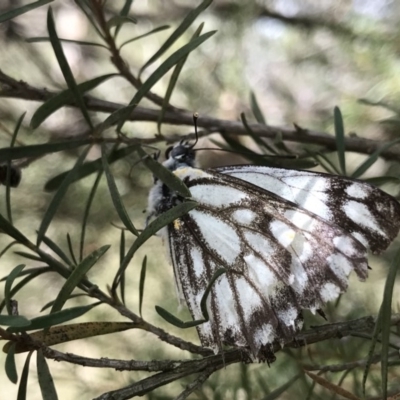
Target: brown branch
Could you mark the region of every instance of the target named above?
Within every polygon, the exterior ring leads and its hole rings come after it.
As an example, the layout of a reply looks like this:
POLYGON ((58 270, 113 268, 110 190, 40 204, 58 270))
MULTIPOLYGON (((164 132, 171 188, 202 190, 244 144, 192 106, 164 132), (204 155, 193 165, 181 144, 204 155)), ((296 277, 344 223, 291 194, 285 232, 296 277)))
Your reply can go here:
MULTIPOLYGON (((265 125, 255 123, 248 126, 260 137, 273 139, 280 134, 283 141, 319 145, 326 149, 333 151, 337 150, 335 137, 324 132, 310 130, 298 127, 290 128, 265 125)), ((0 85, 1 83, 0 97, 15 98, 38 101, 47 101, 57 93, 45 89, 38 89, 22 81, 18 81, 5 74, 0 69, 0 85)), ((215 132, 219 131, 235 135, 249 135, 241 122, 224 120, 201 115, 197 122, 199 127, 215 132)), ((366 154, 371 154, 388 142, 355 137, 345 137, 345 150, 366 154)), ((85 95, 86 106, 91 111, 110 113, 117 111, 125 105, 111 102, 85 95)), ((193 126, 193 114, 189 112, 166 111, 163 122, 167 124, 193 126)), ((157 122, 160 114, 158 110, 137 106, 128 119, 132 121, 146 121, 157 122)), ((398 160, 400 156, 400 145, 395 145, 390 149, 383 151, 380 156, 389 160, 398 160)), ((151 143, 161 142, 164 138, 155 138, 142 142, 151 143)), ((178 136, 169 138, 172 141, 179 140, 178 136)), ((70 106, 76 106, 72 102, 70 106)))
MULTIPOLYGON (((156 371, 160 372, 124 388, 105 393, 98 397, 97 400, 124 399, 142 395, 152 390, 181 378, 197 373, 204 374, 209 374, 230 364, 244 361, 251 362, 243 349, 232 349, 223 353, 193 360, 171 360, 149 361, 98 359, 83 357, 72 354, 65 354, 49 348, 44 348, 45 357, 60 361, 64 361, 84 366, 103 368, 113 368, 119 370, 139 370, 151 372, 156 371)), ((350 336, 355 332, 372 332, 376 321, 375 317, 370 316, 349 321, 318 326, 298 334, 293 341, 283 346, 293 348, 332 339, 350 336)), ((317 366, 320 371, 338 371, 362 365, 363 360, 351 364, 342 364, 341 368, 333 366, 317 366)), ((396 325, 400 323, 400 314, 392 314, 391 325, 396 325)), ((280 344, 275 343, 274 352, 282 350, 280 344)), ((203 349, 208 351, 208 354, 212 354, 210 349, 203 349)), ((311 370, 316 367, 305 368, 311 370)))

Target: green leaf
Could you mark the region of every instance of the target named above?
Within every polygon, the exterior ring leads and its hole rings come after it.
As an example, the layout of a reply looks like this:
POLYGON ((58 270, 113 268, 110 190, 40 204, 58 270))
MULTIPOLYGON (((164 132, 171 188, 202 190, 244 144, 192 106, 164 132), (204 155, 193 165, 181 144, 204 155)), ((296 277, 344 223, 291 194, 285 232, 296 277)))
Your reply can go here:
POLYGON ((303 374, 304 373, 299 373, 293 377, 284 384, 270 393, 265 397, 264 396, 263 400, 273 400, 277 399, 284 393, 288 390, 290 386, 298 380, 303 374))
POLYGON ((103 169, 105 173, 107 180, 109 191, 116 211, 117 211, 118 215, 122 222, 128 230, 136 236, 140 235, 139 234, 128 215, 120 195, 113 176, 111 173, 107 160, 106 153, 106 148, 104 142, 101 147, 102 151, 102 157, 103 169))
POLYGON ((206 289, 203 295, 201 300, 200 305, 204 319, 208 322, 209 318, 207 307, 207 300, 213 286, 216 280, 222 275, 228 271, 224 268, 219 268, 213 275, 209 283, 208 284, 206 289))
POLYGON ((82 261, 73 271, 62 287, 54 303, 52 308, 51 313, 54 313, 62 309, 63 306, 68 299, 72 292, 76 287, 82 280, 88 272, 97 262, 105 253, 110 247, 110 245, 106 245, 93 252, 82 261))
MULTIPOLYGON (((10 185, 11 177, 11 160, 8 160, 7 163, 6 185, 6 206, 8 219, 12 225, 11 199, 11 183, 10 185)), ((13 148, 15 144, 16 138, 18 134, 20 127, 25 116, 26 112, 24 112, 20 117, 18 120, 11 139, 10 148, 13 148)))
MULTIPOLYGON (((161 133, 161 126, 165 113, 167 110, 172 93, 178 80, 179 76, 188 57, 188 55, 180 60, 176 65, 171 76, 163 101, 160 113, 157 124, 158 132, 161 133)), ((198 37, 203 29, 204 23, 202 23, 197 29, 193 35, 191 41, 198 37)))
MULTIPOLYGON (((267 141, 264 140, 260 137, 253 131, 248 123, 246 118, 245 113, 241 113, 240 115, 244 127, 249 136, 255 141, 255 143, 259 145, 261 149, 264 149, 268 151, 272 154, 278 154, 277 150, 273 147, 268 144, 267 141)), ((247 151, 251 151, 250 150, 246 148, 247 151)))
POLYGON ((259 106, 255 95, 254 92, 251 91, 250 96, 250 101, 251 109, 256 120, 259 124, 261 124, 266 125, 266 121, 264 116, 259 106))
POLYGON ((83 315, 99 304, 101 304, 99 301, 90 305, 84 306, 75 307, 66 309, 50 314, 34 318, 30 322, 32 323, 28 326, 24 327, 18 327, 14 326, 7 329, 12 333, 17 332, 35 330, 47 328, 56 325, 75 319, 83 315))
POLYGON ((56 272, 62 276, 66 279, 70 276, 71 270, 69 267, 65 266, 65 265, 54 258, 49 254, 39 248, 36 248, 36 251, 40 257, 42 261, 46 263, 52 270, 52 271, 56 272))
POLYGON ((68 257, 56 243, 46 236, 43 236, 43 242, 56 254, 60 257, 60 259, 64 261, 67 265, 72 266, 74 265, 68 257))
MULTIPOLYGON (((64 106, 73 104, 75 101, 75 94, 70 88, 55 95, 41 105, 35 112, 31 120, 30 125, 34 130, 38 127, 51 115, 60 108, 64 106)), ((78 85, 76 85, 76 89, 82 94, 95 88, 102 83, 107 80, 114 77, 119 76, 119 74, 107 74, 92 79, 82 83, 78 85)))
POLYGON ((39 384, 43 400, 58 400, 58 398, 56 390, 53 379, 50 372, 49 368, 43 353, 42 349, 37 350, 37 371, 39 384))
POLYGON ((30 253, 19 251, 15 251, 14 254, 16 254, 22 257, 35 261, 42 261, 42 259, 38 256, 30 253))
POLYGON ((33 352, 31 351, 30 350, 26 359, 23 369, 17 395, 17 400, 26 400, 27 384, 29 372, 29 366, 31 357, 33 352))
POLYGON ((121 26, 124 24, 128 23, 137 24, 137 20, 131 17, 118 15, 113 17, 108 21, 107 22, 107 28, 109 29, 115 26, 121 26))
POLYGON ((143 38, 155 33, 171 28, 170 27, 169 25, 164 25, 159 27, 158 27, 146 33, 133 38, 126 41, 120 45, 119 50, 120 50, 126 45, 135 41, 143 38))
POLYGON ((0 23, 1 23, 14 18, 20 15, 47 4, 55 0, 38 0, 38 1, 31 3, 28 4, 24 6, 11 10, 0 15, 0 23))
MULTIPOLYGON (((102 161, 101 156, 98 160, 92 161, 86 163, 81 166, 77 172, 75 177, 74 182, 81 179, 86 177, 98 171, 102 171, 102 161)), ((110 153, 107 159, 109 165, 125 157, 138 149, 138 145, 131 145, 118 150, 115 150, 110 153)), ((47 191, 52 191, 57 190, 65 177, 71 171, 66 171, 51 179, 47 182, 44 188, 47 191)))
POLYGON ((16 384, 18 380, 18 376, 16 368, 15 360, 15 356, 16 342, 12 343, 9 349, 8 348, 5 364, 5 371, 8 378, 12 383, 16 384))
POLYGON ((7 219, 5 219, 0 213, 0 231, 2 231, 7 234, 18 242, 22 244, 26 244, 29 243, 29 240, 13 226, 10 223, 7 219))
MULTIPOLYGON (((40 311, 42 312, 51 307, 54 305, 55 300, 53 300, 47 303, 43 306, 42 307, 40 311)), ((86 293, 79 293, 77 294, 71 294, 68 298, 68 300, 79 297, 84 297, 89 295, 86 293)))
POLYGON ((344 125, 342 115, 340 109, 335 105, 334 112, 334 118, 335 136, 339 162, 342 174, 346 176, 347 175, 346 171, 345 148, 345 136, 344 125))
POLYGON ((75 101, 82 113, 90 128, 93 129, 93 126, 91 121, 83 98, 81 93, 78 88, 73 75, 63 51, 61 44, 58 38, 55 26, 51 7, 49 7, 47 17, 47 26, 51 43, 56 57, 64 77, 67 84, 74 96, 75 101))
POLYGON ((373 185, 378 186, 388 183, 394 183, 399 184, 400 182, 400 177, 394 176, 379 176, 381 177, 376 177, 365 179, 362 180, 373 185))
POLYGON ((148 155, 140 148, 138 148, 138 152, 147 168, 149 168, 153 174, 169 187, 173 191, 177 192, 179 194, 183 197, 191 197, 191 193, 184 183, 172 172, 166 168, 158 162, 154 160, 148 155))
MULTIPOLYGON (((202 35, 194 40, 183 46, 164 61, 149 77, 142 85, 136 93, 130 102, 130 106, 126 107, 117 127, 117 130, 120 131, 125 121, 140 101, 148 92, 152 88, 154 84, 158 82, 165 73, 169 71, 177 62, 188 54, 196 48, 210 37, 216 33, 216 31, 212 31, 202 35)), ((110 118, 114 114, 111 114, 110 118)), ((117 112, 121 110, 117 110, 117 112)))
POLYGON ((159 58, 160 58, 163 53, 172 46, 172 45, 191 25, 201 12, 203 12, 212 2, 212 0, 204 0, 199 6, 190 12, 188 14, 177 28, 169 37, 165 42, 159 49, 144 65, 139 72, 139 77, 145 69, 159 58))
POLYGON ((189 321, 185 322, 179 319, 161 307, 155 306, 157 313, 162 317, 168 322, 179 328, 184 329, 192 327, 197 326, 204 323, 209 321, 209 316, 207 308, 207 300, 213 286, 216 280, 223 274, 227 272, 225 268, 219 268, 213 275, 203 295, 201 300, 200 305, 204 319, 200 320, 189 321))
POLYGON ((26 327, 31 325, 31 321, 22 316, 6 315, 0 315, 0 325, 3 325, 13 327, 26 327))
POLYGON ((397 273, 400 268, 400 250, 398 250, 391 264, 385 285, 382 304, 381 307, 382 318, 381 322, 382 326, 381 337, 382 346, 381 353, 381 366, 382 388, 382 395, 383 399, 386 399, 388 395, 387 391, 388 377, 388 358, 390 342, 391 328, 392 301, 393 297, 393 292, 397 273))
POLYGON ((77 265, 78 264, 74 254, 72 242, 72 240, 68 232, 67 235, 66 234, 68 248, 71 256, 72 262, 73 260, 73 265, 77 265))
POLYGON ((15 241, 13 241, 9 243, 0 253, 0 258, 13 246, 19 243, 15 241))
POLYGON ((0 148, 0 162, 17 159, 24 158, 37 158, 50 153, 74 149, 84 145, 90 144, 92 143, 92 139, 85 138, 85 139, 62 141, 63 142, 48 143, 44 144, 9 148, 0 148))
POLYGON ((341 175, 340 174, 340 172, 337 166, 323 153, 321 153, 317 151, 310 151, 309 149, 305 148, 304 147, 304 151, 310 155, 310 157, 314 158, 320 166, 321 165, 328 173, 333 174, 341 175))
MULTIPOLYGON (((59 38, 60 42, 70 43, 79 45, 88 46, 102 47, 103 48, 108 49, 108 47, 100 43, 91 42, 85 41, 73 40, 69 39, 59 38)), ((48 37, 31 37, 24 40, 29 43, 33 43, 50 42, 50 38, 48 37)))
POLYGON ((112 113, 101 123, 97 126, 96 125, 96 130, 97 134, 99 134, 117 123, 120 123, 124 118, 128 118, 131 112, 135 108, 137 104, 132 104, 134 105, 129 105, 121 108, 117 110, 112 113))
POLYGON ((147 256, 146 255, 143 259, 141 271, 140 275, 139 290, 139 313, 142 318, 142 309, 144 290, 144 286, 146 275, 147 260, 147 256))
POLYGON ((13 269, 7 277, 6 279, 4 291, 4 295, 6 304, 7 311, 9 315, 12 315, 11 302, 11 291, 12 285, 14 281, 20 274, 24 268, 26 264, 20 264, 13 269))
POLYGON ((362 385, 363 397, 364 399, 366 393, 365 391, 366 387, 366 383, 368 376, 370 368, 375 352, 376 342, 377 344, 379 334, 380 334, 382 327, 382 307, 380 307, 379 313, 376 320, 374 329, 368 354, 367 362, 364 369, 362 385))
POLYGON ((152 236, 162 228, 172 222, 186 214, 197 206, 198 203, 191 201, 187 201, 180 204, 167 211, 159 216, 147 226, 137 238, 133 244, 128 251, 123 261, 120 266, 113 283, 112 288, 114 293, 118 285, 121 275, 127 268, 136 251, 152 236))
POLYGON ((55 194, 48 207, 45 214, 38 231, 37 244, 38 248, 58 208, 75 176, 76 171, 77 171, 84 161, 90 148, 91 147, 87 147, 82 153, 79 157, 77 161, 74 166, 64 180, 55 194))
POLYGON ((165 320, 171 324, 181 329, 185 329, 197 326, 207 322, 206 320, 197 320, 189 321, 185 322, 176 317, 163 308, 159 306, 156 305, 155 308, 157 313, 165 320))
POLYGON ((385 151, 394 145, 400 142, 400 139, 396 139, 383 145, 373 153, 355 170, 351 176, 353 178, 357 178, 359 177, 369 169, 378 159, 381 153, 385 151))
MULTIPOLYGON (((42 267, 38 268, 33 268, 29 270, 25 270, 21 275, 22 277, 23 273, 29 272, 29 275, 13 287, 10 293, 10 297, 12 297, 27 284, 33 279, 42 274, 47 272, 51 272, 53 271, 51 268, 47 267, 42 267)), ((2 311, 5 306, 5 300, 4 298, 0 304, 0 312, 2 311)))
MULTIPOLYGON (((125 257, 125 230, 123 229, 121 230, 120 247, 120 256, 119 265, 120 267, 125 257)), ((122 303, 125 304, 125 273, 124 271, 121 275, 120 282, 120 294, 122 303)), ((143 269, 143 264, 142 267, 143 269)))
MULTIPOLYGON (((119 14, 119 16, 125 17, 128 16, 133 0, 126 0, 119 14)), ((118 24, 114 33, 114 40, 115 40, 122 26, 122 24, 118 24)), ((136 21, 135 22, 136 24, 136 21)))
POLYGON ((102 177, 103 172, 104 171, 100 170, 97 176, 89 195, 84 212, 84 214, 83 218, 80 238, 79 255, 79 261, 81 262, 83 258, 83 254, 85 238, 86 228, 90 210, 93 200, 99 184, 102 177))

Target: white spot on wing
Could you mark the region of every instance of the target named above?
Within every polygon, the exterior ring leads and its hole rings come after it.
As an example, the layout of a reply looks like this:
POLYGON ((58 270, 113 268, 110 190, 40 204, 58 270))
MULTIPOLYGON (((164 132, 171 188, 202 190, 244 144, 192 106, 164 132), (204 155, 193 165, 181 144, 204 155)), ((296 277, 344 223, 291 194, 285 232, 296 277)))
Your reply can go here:
POLYGON ((338 237, 334 237, 333 242, 336 248, 345 255, 349 257, 353 257, 357 255, 357 251, 354 247, 353 240, 348 236, 336 236, 338 237))
POLYGON ((274 263, 273 256, 276 251, 274 244, 263 236, 259 234, 252 231, 245 231, 244 236, 249 246, 262 256, 266 261, 270 263, 274 263))
POLYGON ((266 296, 270 295, 273 289, 278 282, 277 277, 265 263, 264 261, 252 254, 246 255, 244 259, 248 267, 248 271, 250 280, 261 290, 266 293, 266 296))
POLYGON ((296 233, 293 229, 286 224, 281 221, 277 220, 270 222, 270 228, 271 232, 276 239, 282 246, 286 248, 291 244, 295 237, 296 233))
POLYGON ((254 339, 258 350, 262 345, 273 342, 275 338, 275 333, 272 325, 270 324, 263 324, 262 327, 257 329, 254 333, 254 339))
POLYGON ((343 210, 348 218, 355 222, 357 224, 370 229, 386 237, 387 235, 382 230, 374 217, 369 210, 365 204, 355 201, 351 200, 346 202, 343 206, 343 210))
POLYGON ((289 249, 290 253, 294 253, 293 257, 298 257, 300 262, 304 263, 311 257, 313 252, 312 250, 312 246, 311 245, 303 235, 297 234, 296 235, 289 249))
POLYGON ((333 300, 334 300, 339 296, 340 292, 340 288, 332 283, 328 282, 322 287, 320 292, 322 300, 326 302, 333 300))
POLYGON ((223 260, 229 264, 233 264, 241 250, 241 244, 240 239, 235 230, 228 224, 222 220, 203 212, 196 210, 192 210, 189 214, 194 220, 198 226, 205 240, 206 244, 218 254, 223 260))
POLYGON ((297 257, 292 257, 291 268, 290 284, 297 293, 302 294, 308 282, 308 276, 303 266, 297 257))
POLYGON ((305 209, 317 215, 326 220, 330 220, 332 218, 332 214, 329 208, 326 204, 328 200, 328 195, 326 192, 328 184, 327 180, 319 176, 290 176, 283 178, 286 184, 290 186, 291 192, 291 198, 289 200, 294 202, 305 209))
POLYGON ((213 207, 225 207, 235 203, 239 203, 241 200, 245 199, 248 195, 244 192, 234 188, 227 186, 223 186, 216 184, 207 184, 203 185, 196 185, 191 187, 190 190, 193 198, 197 201, 201 203, 209 205, 213 207))
POLYGON ((298 313, 298 312, 294 307, 290 307, 290 308, 286 310, 282 310, 278 312, 278 316, 281 321, 287 326, 295 326, 295 321, 297 317, 298 313))
POLYGON ((193 262, 193 267, 195 274, 197 278, 201 277, 204 271, 204 264, 201 252, 200 251, 197 247, 193 247, 191 250, 191 258, 193 262))
POLYGON ((327 261, 330 268, 335 274, 338 278, 347 281, 347 277, 350 273, 352 269, 353 269, 351 264, 347 258, 344 255, 335 253, 327 257, 327 261))
POLYGON ((202 170, 197 168, 187 167, 182 167, 173 171, 174 174, 182 180, 185 178, 193 179, 200 178, 211 178, 211 175, 202 170))
POLYGON ((285 211, 284 216, 293 224, 298 228, 305 231, 312 232, 315 227, 317 221, 311 216, 300 210, 296 211, 297 210, 289 210, 285 211))
POLYGON ((251 225, 254 220, 256 219, 257 215, 257 214, 252 211, 248 209, 236 209, 232 214, 232 218, 238 223, 242 225, 251 225))
POLYGON ((250 285, 244 278, 240 278, 234 281, 240 298, 240 304, 244 312, 244 316, 248 321, 256 309, 263 308, 262 300, 258 294, 250 285))
POLYGON ((367 248, 369 247, 368 245, 368 241, 361 233, 357 232, 353 232, 352 235, 354 237, 362 244, 367 248))
POLYGON ((220 321, 220 325, 226 329, 230 328, 234 330, 239 329, 239 318, 236 311, 235 306, 235 299, 227 278, 224 274, 219 278, 215 284, 216 304, 219 311, 220 321))
POLYGON ((346 192, 348 196, 355 198, 361 199, 365 199, 369 195, 370 191, 369 187, 360 183, 355 182, 345 189, 345 193, 346 192))

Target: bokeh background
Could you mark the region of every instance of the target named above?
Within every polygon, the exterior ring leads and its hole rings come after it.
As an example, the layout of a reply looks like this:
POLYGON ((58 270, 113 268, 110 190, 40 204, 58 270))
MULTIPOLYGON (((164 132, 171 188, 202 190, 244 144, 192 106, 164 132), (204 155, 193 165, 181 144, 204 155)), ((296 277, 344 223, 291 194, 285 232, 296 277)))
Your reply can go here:
MULTIPOLYGON (((240 1, 216 0, 176 44, 175 49, 188 41, 200 22, 205 22, 204 31, 219 31, 189 56, 177 84, 171 101, 173 105, 207 116, 236 121, 243 111, 251 121, 250 94, 254 93, 269 125, 290 127, 295 123, 302 127, 333 134, 333 107, 340 106, 347 134, 388 142, 399 137, 400 115, 400 2, 393 0, 292 0, 240 1)), ((193 398, 257 399, 286 382, 297 372, 298 366, 294 359, 322 364, 367 357, 368 344, 366 340, 353 338, 335 342, 328 350, 325 344, 278 354, 278 360, 270 369, 267 365, 231 366, 215 374, 193 398)), ((58 92, 66 85, 50 43, 29 43, 26 39, 48 35, 46 24, 47 5, 0 24, 0 68, 5 74, 39 88, 58 92)), ((127 304, 134 312, 138 311, 138 284, 142 259, 148 255, 143 317, 176 335, 198 343, 195 329, 184 331, 166 324, 153 309, 158 303, 186 320, 190 316, 184 308, 178 310, 172 270, 168 264, 159 238, 154 237, 139 250, 128 269, 126 288, 127 304)), ((170 28, 126 45, 120 53, 134 74, 157 51, 171 33, 194 6, 192 1, 161 1, 134 1, 129 15, 137 19, 137 24, 124 24, 118 35, 118 44, 167 24, 170 28)), ((24 168, 21 186, 12 192, 14 224, 32 240, 53 194, 42 189, 49 179, 71 168, 80 152, 70 150, 33 160, 24 168)), ((0 147, 8 147, 17 119, 26 111, 17 143, 21 145, 44 143, 50 140, 72 138, 84 131, 85 123, 79 109, 62 107, 34 131, 28 122, 41 102, 2 97, 0 83, 0 147)), ((146 360, 191 357, 140 331, 129 331, 60 345, 56 349, 86 356, 146 360)), ((120 224, 103 177, 91 210, 84 253, 88 254, 102 245, 111 244, 112 248, 90 273, 90 278, 104 290, 113 277, 119 265, 120 224)), ((144 373, 94 369, 49 361, 60 400, 87 399, 146 377, 144 373)), ((332 322, 376 313, 379 307, 388 264, 395 248, 395 243, 381 258, 371 256, 372 269, 368 283, 359 283, 353 278, 348 292, 337 307, 329 305, 326 310, 332 322)), ((152 184, 151 174, 139 161, 136 155, 113 164, 112 170, 126 207, 136 227, 144 228, 147 194, 152 184)), ((68 253, 66 234, 70 233, 76 250, 86 201, 94 179, 93 175, 72 185, 49 228, 48 235, 68 253)), ((64 42, 63 48, 77 82, 116 71, 107 49, 64 42)), ((51 2, 59 38, 100 43, 96 32, 73 0, 51 2)), ((46 274, 21 291, 17 298, 20 313, 29 317, 38 315, 42 306, 55 298, 64 281, 55 274, 46 274)), ((105 82, 90 93, 97 98, 127 105, 136 91, 123 77, 116 77, 105 82)), ((310 392, 311 383, 304 378, 281 395, 282 399, 325 398, 327 392, 319 387, 310 392)), ((135 121, 125 124, 124 131, 130 138, 153 138, 157 133, 156 123, 135 121)), ((10 250, 0 260, 0 271, 2 277, 22 262, 32 267, 42 265, 31 260, 22 260, 10 250)), ((78 321, 108 320, 123 321, 122 317, 109 307, 100 306, 78 321)), ((381 158, 365 176, 398 175, 398 165, 381 158)), ((210 151, 201 153, 200 161, 203 167, 238 161, 230 155, 214 154, 210 151)), ((161 388, 146 398, 173 398, 190 379, 161 388)), ((17 388, 1 372, 0 399, 16 399, 17 388)), ((33 360, 28 390, 30 400, 41 399, 33 360)), ((359 391, 363 372, 359 370, 349 374, 344 384, 349 390, 359 391)), ((187 134, 194 130, 191 126, 162 125, 162 135, 187 134)), ((28 3, 21 0, 1 0, 0 14, 28 3)), ((354 170, 367 155, 347 153, 348 171, 354 170)), ((126 2, 117 0, 104 2, 109 16, 117 14, 126 2)), ((169 73, 152 90, 160 96, 164 95, 168 82, 169 73)), ((397 196, 398 184, 383 185, 386 191, 397 196)), ((400 370, 393 368, 390 385, 400 378, 400 370)), ((105 118, 106 114, 92 112, 91 116, 96 123, 105 118)), ((12 240, 0 234, 0 251, 12 240)), ((87 158, 98 158, 101 151, 94 146, 87 158)), ((146 78, 165 57, 149 67, 143 74, 146 78)), ((398 289, 393 297, 394 310, 399 312, 398 289)), ((157 109, 149 100, 143 100, 140 105, 157 109)), ((73 299, 68 305, 87 304, 81 299, 73 299)), ((20 371, 25 358, 21 354, 17 359, 20 371)), ((0 199, 0 213, 5 214, 5 202, 0 199)), ((337 383, 341 375, 330 374, 330 378, 337 383)), ((0 189, 0 198, 5 199, 5 190, 3 185, 0 189)), ((378 394, 371 384, 370 397, 378 394)), ((127 244, 133 243, 133 236, 127 235, 127 244)), ((161 140, 158 148, 165 149, 166 143, 161 140)), ((0 352, 0 364, 4 363, 5 355, 0 352)), ((331 154, 332 162, 337 163, 336 154, 331 154)), ((373 373, 379 376, 379 369, 373 367, 373 373)))

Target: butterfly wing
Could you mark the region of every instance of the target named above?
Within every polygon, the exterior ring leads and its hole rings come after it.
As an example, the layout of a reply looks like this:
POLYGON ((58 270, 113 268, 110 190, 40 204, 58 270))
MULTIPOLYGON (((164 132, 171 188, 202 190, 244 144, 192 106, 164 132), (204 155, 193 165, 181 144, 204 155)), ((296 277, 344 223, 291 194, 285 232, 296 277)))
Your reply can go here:
POLYGON ((251 183, 266 190, 271 191, 282 198, 288 200, 349 232, 374 253, 379 253, 386 249, 398 234, 400 223, 400 205, 396 200, 379 189, 373 186, 361 181, 338 176, 308 171, 303 171, 247 165, 222 167, 215 169, 216 172, 228 175, 251 183))
POLYGON ((334 299, 347 288, 347 278, 353 268, 360 279, 365 279, 367 275, 366 247, 342 228, 306 209, 259 186, 229 174, 192 168, 181 168, 173 172, 183 180, 190 190, 193 198, 199 203, 198 207, 168 227, 169 245, 176 278, 194 319, 202 319, 200 303, 206 288, 216 271, 222 267, 228 271, 216 280, 207 301, 210 321, 199 326, 198 331, 203 346, 219 349, 223 343, 249 348, 252 356, 259 359, 270 359, 269 344, 276 340, 283 342, 291 341, 301 323, 301 309, 317 310, 327 301, 334 299))

